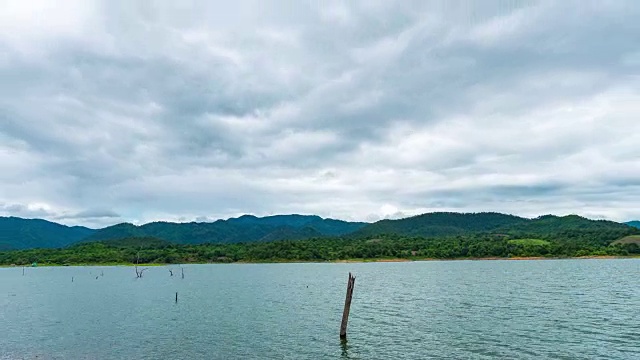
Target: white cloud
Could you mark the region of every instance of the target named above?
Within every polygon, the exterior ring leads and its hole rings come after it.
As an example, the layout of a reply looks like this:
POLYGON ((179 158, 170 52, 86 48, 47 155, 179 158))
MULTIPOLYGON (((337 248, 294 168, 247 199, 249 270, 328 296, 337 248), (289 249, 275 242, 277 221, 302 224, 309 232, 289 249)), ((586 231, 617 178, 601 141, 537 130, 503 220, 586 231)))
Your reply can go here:
POLYGON ((300 2, 268 6, 256 1, 204 2, 192 5, 119 2, 8 2, 0 16, 0 207, 3 215, 40 216, 68 223, 96 226, 122 221, 214 219, 242 214, 311 213, 353 220, 369 220, 410 215, 426 211, 499 211, 531 216, 547 213, 573 213, 620 220, 640 217, 635 205, 640 197, 640 124, 637 120, 640 83, 636 67, 639 6, 631 2, 583 6, 582 2, 523 2, 468 4, 425 2, 330 2, 321 6, 300 2))

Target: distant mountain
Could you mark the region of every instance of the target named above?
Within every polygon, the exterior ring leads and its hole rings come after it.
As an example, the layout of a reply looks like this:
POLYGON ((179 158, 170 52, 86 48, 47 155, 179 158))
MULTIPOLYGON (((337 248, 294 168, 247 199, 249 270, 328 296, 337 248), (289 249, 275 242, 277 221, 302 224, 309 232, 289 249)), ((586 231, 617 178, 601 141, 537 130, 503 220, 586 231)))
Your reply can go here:
POLYGON ((0 217, 0 250, 24 249, 33 248, 53 248, 64 247, 74 243, 78 242, 94 233, 95 230, 79 226, 70 227, 40 219, 26 219, 14 217, 0 217))
POLYGON ((253 215, 243 215, 237 218, 231 218, 226 221, 233 224, 250 225, 259 225, 282 226, 302 227, 312 223, 320 222, 324 219, 315 215, 306 215, 292 214, 290 215, 277 215, 262 217, 257 217, 253 215))
POLYGON ((621 230, 630 229, 627 225, 605 220, 592 220, 576 215, 559 216, 551 215, 546 215, 533 219, 529 220, 524 223, 514 226, 509 230, 541 234, 548 233, 558 233, 564 231, 570 231, 621 230))
POLYGON ((155 222, 139 226, 127 223, 118 224, 97 230, 80 227, 70 227, 43 220, 0 217, 0 250, 65 247, 77 243, 121 240, 128 244, 145 244, 150 241, 183 244, 256 242, 265 242, 281 240, 300 240, 319 237, 340 236, 352 239, 391 235, 418 237, 440 237, 487 233, 521 236, 561 236, 578 240, 588 232, 592 238, 597 233, 599 238, 620 238, 624 236, 640 234, 640 230, 631 226, 640 227, 638 221, 624 224, 601 220, 592 220, 575 215, 563 216, 546 215, 531 219, 499 213, 468 213, 434 212, 396 220, 383 220, 373 223, 348 222, 309 215, 279 215, 263 217, 248 215, 213 222, 187 223, 155 222))
POLYGON ((491 231, 502 228, 506 228, 527 223, 528 219, 515 216, 497 213, 464 213, 442 212, 434 212, 396 220, 382 220, 366 226, 365 226, 351 235, 355 237, 372 236, 391 234, 410 236, 424 236, 428 237, 461 235, 471 233, 491 231))
POLYGON ((95 241, 112 239, 131 238, 141 238, 148 237, 145 232, 139 227, 130 223, 122 223, 100 229, 91 234, 87 237, 82 240, 85 241, 95 241))
POLYGON ((325 234, 318 231, 310 227, 297 228, 281 226, 276 228, 276 229, 258 240, 261 242, 267 242, 285 240, 297 240, 314 238, 321 237, 325 237, 331 234, 325 234))
POLYGON ((349 222, 331 219, 324 219, 318 216, 295 215, 280 215, 264 217, 257 217, 250 215, 245 215, 227 220, 219 220, 209 223, 183 223, 155 222, 139 226, 128 224, 119 224, 99 230, 84 240, 89 241, 97 241, 121 238, 152 237, 182 244, 217 243, 258 242, 280 240, 294 240, 325 236, 341 236, 362 228, 366 223, 349 222))
POLYGON ((636 228, 640 228, 640 221, 636 221, 638 220, 634 221, 630 221, 625 223, 626 225, 631 226, 636 228))
POLYGON ((361 222, 350 222, 328 218, 324 219, 318 216, 312 215, 300 215, 294 214, 292 215, 278 215, 262 217, 256 217, 252 215, 244 215, 237 218, 232 218, 226 221, 233 224, 252 225, 287 226, 294 228, 310 228, 322 235, 327 235, 338 236, 347 234, 356 231, 369 223, 361 222))
POLYGON ((531 219, 497 213, 459 213, 435 212, 397 220, 383 220, 366 226, 351 235, 355 237, 368 237, 389 234, 409 236, 422 236, 426 237, 453 236, 484 232, 489 232, 499 234, 522 234, 541 235, 571 231, 598 231, 602 230, 623 231, 630 231, 629 226, 614 222, 602 220, 592 220, 575 215, 563 216, 546 215, 531 219))

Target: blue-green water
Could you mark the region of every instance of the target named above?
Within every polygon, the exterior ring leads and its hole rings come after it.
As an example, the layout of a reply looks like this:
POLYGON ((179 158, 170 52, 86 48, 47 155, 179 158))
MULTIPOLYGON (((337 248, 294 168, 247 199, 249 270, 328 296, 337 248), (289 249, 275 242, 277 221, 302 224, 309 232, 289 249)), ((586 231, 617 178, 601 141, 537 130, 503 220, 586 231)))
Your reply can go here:
POLYGON ((21 268, 0 268, 0 359, 325 359, 628 359, 640 359, 640 259, 623 260, 449 261, 395 263, 209 265, 186 265, 183 280, 176 265, 171 278, 167 267, 151 267, 137 280, 132 267, 83 267, 27 268, 24 277, 21 268), (340 344, 338 333, 349 270, 357 276, 349 324, 349 338, 346 346, 340 344), (175 292, 180 294, 175 304, 175 292))

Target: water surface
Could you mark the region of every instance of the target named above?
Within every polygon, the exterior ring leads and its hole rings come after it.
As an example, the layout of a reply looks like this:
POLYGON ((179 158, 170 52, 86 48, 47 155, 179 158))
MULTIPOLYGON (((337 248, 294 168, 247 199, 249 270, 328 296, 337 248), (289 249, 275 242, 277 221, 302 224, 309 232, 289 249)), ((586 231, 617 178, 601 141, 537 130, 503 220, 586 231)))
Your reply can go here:
POLYGON ((142 279, 136 279, 133 267, 49 267, 27 268, 24 277, 21 268, 0 268, 0 359, 293 359, 607 359, 640 359, 640 259, 617 260, 489 261, 443 261, 398 263, 186 265, 183 280, 177 266, 148 268, 142 279), (349 270, 357 276, 346 345, 340 343, 338 334, 349 270))

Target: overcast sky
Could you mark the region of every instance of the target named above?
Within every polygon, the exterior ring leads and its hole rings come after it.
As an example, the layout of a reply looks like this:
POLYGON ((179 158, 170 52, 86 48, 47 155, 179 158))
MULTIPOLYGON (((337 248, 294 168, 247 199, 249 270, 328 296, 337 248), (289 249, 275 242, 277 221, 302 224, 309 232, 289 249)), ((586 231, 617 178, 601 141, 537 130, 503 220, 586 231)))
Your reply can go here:
POLYGON ((442 1, 278 1, 266 6, 264 1, 0 1, 0 215, 43 218, 67 224, 97 227, 122 222, 211 220, 247 213, 258 215, 298 213, 367 221, 434 211, 497 211, 531 217, 543 214, 574 214, 623 221, 640 217, 640 1, 442 1))

